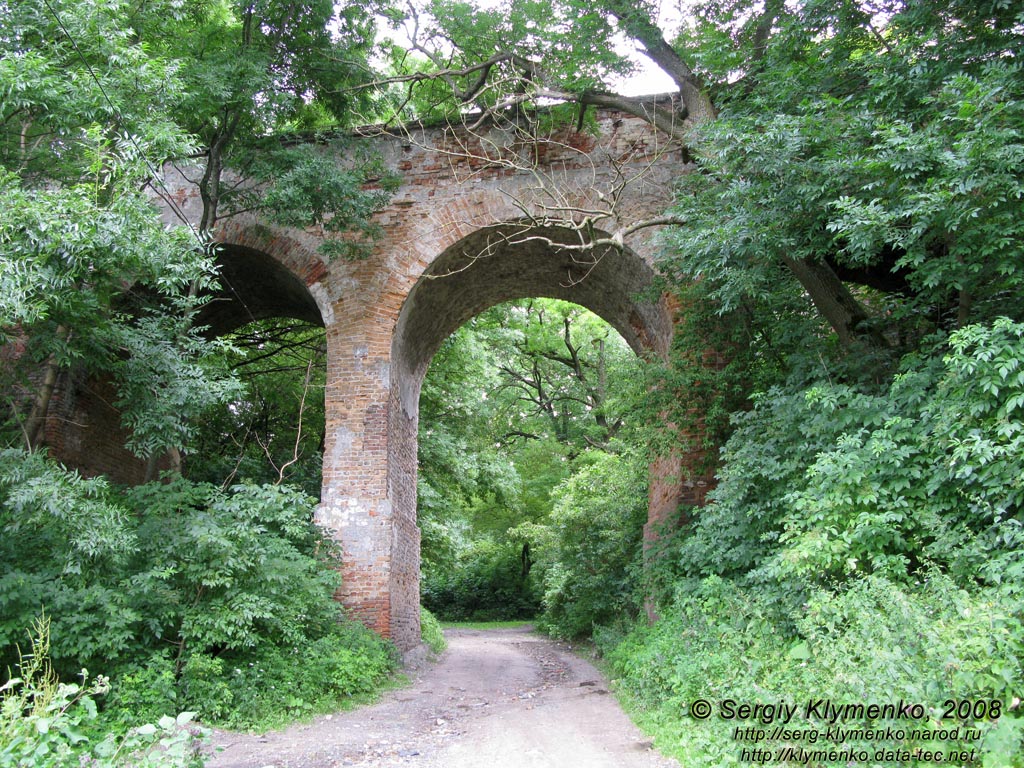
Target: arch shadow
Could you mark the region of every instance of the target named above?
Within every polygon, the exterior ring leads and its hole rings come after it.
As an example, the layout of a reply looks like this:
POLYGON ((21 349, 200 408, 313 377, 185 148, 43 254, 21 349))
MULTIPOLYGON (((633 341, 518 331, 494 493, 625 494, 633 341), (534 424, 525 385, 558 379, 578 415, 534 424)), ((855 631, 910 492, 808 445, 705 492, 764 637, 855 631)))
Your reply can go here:
POLYGON ((227 243, 218 246, 216 263, 219 269, 220 287, 197 315, 197 325, 207 327, 209 336, 221 336, 254 321, 280 317, 298 320, 322 327, 325 325, 321 310, 306 284, 282 263, 267 253, 247 246, 227 243))

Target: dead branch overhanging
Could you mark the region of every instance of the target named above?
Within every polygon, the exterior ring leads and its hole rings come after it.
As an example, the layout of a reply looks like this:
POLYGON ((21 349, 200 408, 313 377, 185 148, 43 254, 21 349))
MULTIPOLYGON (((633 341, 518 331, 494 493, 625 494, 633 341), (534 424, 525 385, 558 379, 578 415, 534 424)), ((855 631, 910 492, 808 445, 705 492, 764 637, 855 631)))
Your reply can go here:
MULTIPOLYGON (((463 253, 465 264, 444 274, 464 271, 479 259, 489 257, 505 246, 539 243, 571 255, 574 261, 587 267, 582 278, 569 274, 570 286, 587 276, 607 249, 622 250, 627 237, 647 228, 682 225, 681 219, 668 214, 616 226, 606 235, 607 223, 616 221, 624 190, 644 178, 666 151, 678 150, 687 134, 689 122, 675 100, 662 107, 657 99, 636 98, 601 92, 572 93, 549 85, 539 64, 512 52, 499 52, 479 62, 456 68, 420 42, 419 17, 412 13, 412 48, 426 57, 437 71, 414 73, 376 80, 357 88, 382 87, 395 84, 408 84, 408 102, 417 83, 443 80, 460 103, 480 105, 480 112, 462 115, 458 128, 448 124, 445 146, 430 145, 416 140, 416 129, 400 126, 397 134, 384 127, 383 131, 448 159, 449 170, 459 183, 498 167, 533 178, 525 193, 508 199, 522 217, 518 226, 509 231, 507 223, 475 253, 463 253), (646 148, 636 147, 626 158, 602 157, 602 165, 613 167, 614 179, 601 189, 594 157, 552 134, 537 136, 537 122, 521 109, 523 104, 541 99, 579 103, 581 108, 591 105, 612 107, 638 117, 654 127, 654 148, 639 169, 628 167, 646 148), (564 169, 573 159, 576 169, 590 167, 588 187, 591 199, 566 188, 556 176, 558 172, 542 168, 537 160, 544 145, 561 153, 564 169), (556 238, 537 230, 551 228, 560 230, 556 238), (671 140, 662 146, 657 138, 666 134, 671 140), (483 103, 485 94, 492 96, 492 104, 483 103), (474 81, 467 86, 459 85, 471 76, 474 81), (508 65, 497 78, 493 73, 508 65)), ((479 222, 466 222, 470 227, 479 228, 479 222)))
MULTIPOLYGON (((598 89, 571 90, 559 86, 539 62, 509 50, 500 50, 475 62, 456 67, 452 61, 459 47, 454 40, 444 40, 449 52, 446 58, 425 43, 418 10, 410 3, 406 13, 412 27, 408 31, 409 51, 422 54, 433 67, 435 71, 420 71, 376 79, 344 88, 342 92, 383 89, 395 85, 406 85, 406 95, 401 106, 402 110, 412 101, 415 88, 424 82, 444 81, 456 104, 478 110, 476 128, 512 109, 519 113, 522 104, 548 101, 579 104, 582 110, 589 106, 616 108, 643 120, 684 145, 691 125, 714 116, 715 109, 687 63, 665 40, 660 30, 651 23, 637 25, 635 13, 614 7, 609 10, 621 24, 627 15, 631 21, 622 29, 643 47, 642 52, 657 66, 671 77, 679 89, 675 98, 666 103, 664 99, 633 97, 598 89), (469 83, 462 85, 467 78, 473 78, 469 83)), ((401 112, 396 111, 394 117, 399 119, 401 112)))
POLYGON ((474 131, 463 125, 446 129, 446 143, 441 146, 418 140, 415 131, 400 134, 402 141, 448 158, 450 170, 458 182, 465 182, 489 168, 501 168, 528 176, 533 180, 522 194, 507 198, 520 215, 519 222, 494 225, 485 245, 475 253, 464 252, 465 264, 444 274, 463 271, 479 259, 494 255, 502 247, 537 242, 573 256, 574 261, 592 268, 599 260, 595 253, 609 248, 622 249, 628 236, 647 228, 680 225, 685 222, 672 215, 657 216, 617 227, 607 235, 599 234, 603 225, 616 221, 619 208, 627 189, 644 179, 663 155, 674 149, 671 143, 655 143, 653 147, 635 146, 623 156, 601 155, 601 164, 614 170, 612 180, 604 185, 598 183, 598 159, 550 133, 546 136, 525 135, 515 126, 504 130, 497 128, 487 132, 474 131), (533 156, 524 155, 523 144, 547 145, 548 156, 557 155, 566 158, 552 170, 544 170, 533 156), (562 175, 571 158, 578 168, 589 168, 586 182, 567 185, 562 175), (539 231, 551 228, 559 229, 558 239, 539 231), (460 165, 469 167, 467 172, 460 171, 460 165), (495 132, 500 134, 499 141, 492 136, 495 132))

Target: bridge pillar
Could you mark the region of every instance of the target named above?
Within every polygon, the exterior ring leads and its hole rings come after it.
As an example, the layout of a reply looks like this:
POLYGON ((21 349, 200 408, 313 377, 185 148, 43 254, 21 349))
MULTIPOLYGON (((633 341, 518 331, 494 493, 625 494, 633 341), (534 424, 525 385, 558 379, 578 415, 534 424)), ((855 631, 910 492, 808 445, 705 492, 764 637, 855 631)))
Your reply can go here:
POLYGON ((408 487, 409 473, 415 494, 415 422, 393 407, 390 382, 391 330, 386 320, 348 316, 344 321, 327 327, 326 427, 322 495, 314 520, 338 542, 343 552, 342 587, 338 597, 351 616, 394 642, 400 650, 408 650, 419 644, 419 531, 413 518, 396 509, 394 474, 406 475, 398 487, 408 487), (392 441, 391 428, 397 429, 400 439, 392 441), (403 445, 412 445, 410 457, 402 450, 403 445))

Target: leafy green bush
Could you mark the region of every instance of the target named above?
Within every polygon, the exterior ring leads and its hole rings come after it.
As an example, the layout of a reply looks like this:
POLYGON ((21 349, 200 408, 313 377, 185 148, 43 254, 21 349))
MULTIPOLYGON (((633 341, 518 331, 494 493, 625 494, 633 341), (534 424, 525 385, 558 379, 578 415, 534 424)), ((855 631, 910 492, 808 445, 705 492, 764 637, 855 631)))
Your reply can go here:
POLYGON ((544 611, 540 624, 543 629, 558 636, 572 638, 591 634, 596 625, 610 623, 635 611, 636 599, 633 570, 640 558, 643 524, 646 518, 646 470, 636 456, 629 454, 595 453, 588 464, 555 490, 555 505, 547 525, 553 534, 540 555, 539 567, 544 573, 544 611))
POLYGON ((17 666, 18 674, 0 687, 0 768, 75 768, 86 765, 96 768, 200 768, 204 763, 198 748, 204 732, 191 725, 192 713, 183 713, 175 717, 164 715, 154 724, 146 724, 129 730, 121 736, 110 733, 100 739, 93 736, 98 717, 96 698, 109 691, 109 683, 103 676, 90 681, 83 669, 81 685, 60 682, 49 666, 49 623, 46 619, 35 622, 31 654, 22 656, 17 666))
POLYGON ((132 521, 125 507, 117 503, 112 490, 102 479, 85 479, 50 462, 41 454, 8 449, 0 451, 0 618, 0 669, 17 662, 15 644, 44 608, 54 618, 52 652, 59 671, 73 676, 82 665, 97 667, 94 661, 105 660, 126 652, 133 641, 135 616, 117 582, 137 544, 132 521))
POLYGON ((451 621, 470 620, 479 621, 533 618, 539 607, 533 581, 524 565, 522 545, 515 541, 496 542, 482 537, 461 551, 454 565, 427 571, 421 583, 421 598, 424 605, 441 619, 451 621))
MULTIPOLYGON (((779 622, 772 600, 757 588, 741 587, 735 581, 712 577, 684 588, 654 627, 640 626, 607 653, 619 688, 643 710, 642 719, 655 731, 659 745, 684 763, 739 764, 739 749, 728 724, 717 717, 702 721, 688 716, 689 703, 701 698, 716 703, 731 698, 739 702, 803 702, 820 699, 885 704, 901 700, 924 704, 928 708, 922 726, 937 727, 945 699, 1000 700, 1004 716, 999 722, 969 718, 959 724, 981 730, 981 739, 961 746, 977 749, 985 765, 1024 766, 1018 742, 1024 721, 1010 708, 1022 677, 1023 617, 1019 602, 992 588, 967 592, 938 573, 920 585, 908 588, 875 575, 856 580, 839 589, 817 589, 793 621, 779 622)), ((928 748, 928 742, 908 738, 893 747, 928 748)))
POLYGON ((277 486, 238 486, 226 492, 212 485, 194 484, 179 478, 168 484, 151 484, 131 490, 127 496, 138 520, 137 534, 139 543, 130 580, 134 609, 150 621, 150 644, 171 638, 188 652, 216 653, 253 647, 271 636, 280 644, 299 644, 329 629, 339 616, 333 594, 340 585, 334 549, 311 522, 313 501, 297 491, 277 486))
POLYGON ((189 708, 202 713, 204 718, 211 722, 222 722, 231 716, 233 710, 234 696, 225 672, 225 659, 221 657, 216 658, 200 653, 192 653, 182 667, 179 686, 182 701, 189 708))
MULTIPOLYGON (((969 326, 951 335, 947 352, 940 360, 910 356, 884 399, 876 398, 875 418, 849 425, 830 448, 817 454, 802 478, 783 498, 791 510, 782 516, 782 546, 771 564, 781 574, 840 576, 844 573, 877 573, 903 580, 929 562, 950 569, 964 586, 978 579, 1020 583, 1024 571, 1017 556, 1023 544, 1021 511, 1024 450, 1024 325, 1001 319, 988 326, 969 326)), ((823 387, 812 394, 831 413, 841 407, 823 387)), ((845 410, 857 412, 851 402, 845 410)))
MULTIPOLYGON (((906 357, 892 385, 880 391, 827 381, 793 390, 777 387, 756 398, 753 409, 736 417, 737 428, 724 449, 721 483, 692 526, 667 542, 674 590, 661 590, 660 621, 653 627, 637 627, 623 639, 600 638, 623 690, 640 704, 665 745, 684 762, 736 764, 740 753, 721 720, 697 721, 686 717, 688 703, 698 699, 772 702, 817 699, 886 703, 902 698, 927 706, 927 724, 938 725, 945 699, 999 701, 1004 716, 997 722, 969 718, 960 724, 980 729, 981 737, 963 748, 977 748, 984 766, 1022 766, 1024 721, 1013 707, 1024 679, 1024 540, 1021 502, 1024 471, 1024 325, 1000 318, 989 325, 963 327, 929 351, 906 357)), ((908 736, 904 748, 929 747, 908 736)))
POLYGON ((150 720, 180 709, 194 710, 207 721, 250 727, 335 707, 348 696, 374 689, 397 663, 391 646, 361 626, 346 620, 333 596, 339 585, 337 550, 312 523, 312 499, 285 487, 241 485, 229 490, 181 479, 119 491, 98 480, 85 480, 37 454, 1 451, 0 466, 0 663, 16 663, 15 638, 43 608, 52 616, 52 658, 55 669, 68 677, 83 666, 103 667, 117 684, 102 714, 113 728, 123 728, 143 717, 150 720))
POLYGON ((305 641, 308 635, 326 631, 339 615, 332 595, 339 584, 334 551, 311 522, 312 500, 294 491, 274 486, 239 486, 229 491, 179 478, 167 484, 149 484, 119 494, 99 480, 85 480, 37 455, 5 450, 0 456, 0 550, 5 566, 0 582, 0 641, 10 657, 12 639, 44 607, 52 616, 54 666, 66 670, 131 655, 143 658, 170 645, 176 649, 179 673, 188 652, 213 653, 252 647, 270 636, 284 643, 305 641))
MULTIPOLYGON (((397 666, 398 658, 393 646, 359 623, 345 622, 337 625, 324 636, 290 647, 266 643, 250 651, 222 656, 225 678, 212 677, 204 681, 204 687, 217 684, 219 696, 231 703, 216 721, 234 728, 263 730, 283 726, 291 721, 342 708, 356 695, 370 693, 379 688, 397 666), (223 690, 225 679, 228 691, 223 690)), ((196 706, 203 704, 202 699, 196 699, 196 706)), ((202 696, 202 689, 196 689, 196 695, 202 696)))
POLYGON ((421 606, 420 613, 421 639, 435 655, 443 652, 447 646, 447 642, 445 638, 439 620, 428 610, 421 606))
MULTIPOLYGON (((175 674, 175 665, 171 654, 156 652, 143 659, 121 665, 117 674, 117 683, 106 697, 107 706, 120 727, 128 729, 135 720, 153 721, 169 713, 184 709, 179 703, 178 681, 175 674)), ((208 708, 204 702, 203 712, 208 708)))
POLYGON ((788 585, 790 602, 799 601, 805 585, 870 573, 904 581, 932 563, 950 569, 964 586, 977 578, 1019 583, 1024 572, 1015 557, 1022 544, 1021 500, 1024 459, 1024 375, 1018 362, 1024 358, 1024 326, 1002 318, 987 326, 969 326, 955 333, 932 353, 909 355, 889 390, 876 392, 827 380, 794 392, 778 386, 754 398, 754 408, 735 417, 736 429, 722 452, 723 465, 712 501, 679 544, 679 561, 684 575, 699 578, 712 574, 758 579, 762 584, 788 585))

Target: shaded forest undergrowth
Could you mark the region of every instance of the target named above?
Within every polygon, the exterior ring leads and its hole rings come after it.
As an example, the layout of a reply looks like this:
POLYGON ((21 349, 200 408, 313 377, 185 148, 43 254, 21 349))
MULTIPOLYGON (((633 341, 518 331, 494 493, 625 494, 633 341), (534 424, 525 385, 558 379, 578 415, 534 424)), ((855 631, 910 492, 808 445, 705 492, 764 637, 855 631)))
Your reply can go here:
MULTIPOLYGON (((1021 517, 1024 386, 1024 325, 999 318, 927 339, 897 362, 890 377, 868 378, 840 357, 790 355, 772 384, 729 415, 717 486, 704 509, 683 511, 683 525, 663 530, 656 546, 643 552, 648 456, 628 446, 638 435, 627 427, 603 447, 548 454, 564 472, 548 488, 548 510, 501 531, 479 512, 523 503, 515 493, 487 491, 485 472, 466 472, 467 450, 449 453, 463 470, 441 476, 471 484, 466 492, 446 495, 448 517, 425 521, 425 550, 437 545, 432 533, 455 555, 425 562, 424 601, 446 618, 516 618, 536 609, 540 628, 562 638, 592 637, 625 700, 666 750, 686 764, 741 762, 731 723, 688 716, 694 701, 805 705, 810 701, 872 704, 919 703, 918 716, 888 748, 912 765, 915 750, 935 750, 934 731, 958 729, 941 747, 991 766, 1019 766, 1022 734, 1024 539, 1021 517), (650 627, 648 609, 660 618, 650 627)), ((539 464, 530 442, 515 451, 511 476, 539 478, 522 469, 539 464)), ((869 736, 831 745, 884 764, 869 736)), ((629 414, 668 407, 649 391, 629 414)), ((423 475, 428 499, 440 468, 427 466, 423 475)), ((891 722, 863 717, 841 725, 884 726, 891 722)), ((725 385, 734 371, 702 372, 725 385)), ((824 721, 800 722, 793 725, 824 732, 824 721)), ((773 745, 776 750, 809 743, 791 740, 773 745)), ((445 354, 456 356, 461 340, 456 336, 445 354)), ((429 379, 423 395, 429 399, 436 384, 429 379)), ((726 386, 709 390, 718 403, 726 386)))

